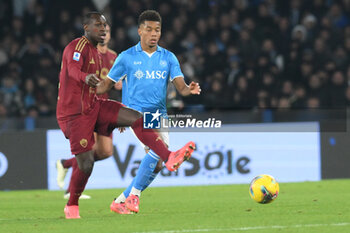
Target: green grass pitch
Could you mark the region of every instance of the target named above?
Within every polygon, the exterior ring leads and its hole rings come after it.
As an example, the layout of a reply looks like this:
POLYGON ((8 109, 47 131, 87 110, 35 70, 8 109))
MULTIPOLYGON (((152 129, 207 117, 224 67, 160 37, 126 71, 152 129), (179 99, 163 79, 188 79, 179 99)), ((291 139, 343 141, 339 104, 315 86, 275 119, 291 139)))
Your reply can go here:
POLYGON ((276 232, 280 233, 289 232, 321 233, 350 232, 350 180, 328 180, 319 182, 289 183, 280 183, 280 193, 277 199, 269 205, 258 204, 251 200, 248 192, 249 185, 196 186, 192 187, 151 188, 144 192, 141 198, 140 213, 133 215, 120 215, 110 212, 109 206, 113 198, 122 191, 121 189, 113 190, 88 190, 84 193, 91 195, 92 200, 80 200, 80 213, 82 219, 68 220, 64 219, 63 209, 66 202, 63 198, 63 192, 41 190, 29 191, 0 191, 0 233, 27 233, 50 232, 48 233, 89 232, 97 233, 110 232, 174 233, 191 232, 248 232, 267 233, 276 232))

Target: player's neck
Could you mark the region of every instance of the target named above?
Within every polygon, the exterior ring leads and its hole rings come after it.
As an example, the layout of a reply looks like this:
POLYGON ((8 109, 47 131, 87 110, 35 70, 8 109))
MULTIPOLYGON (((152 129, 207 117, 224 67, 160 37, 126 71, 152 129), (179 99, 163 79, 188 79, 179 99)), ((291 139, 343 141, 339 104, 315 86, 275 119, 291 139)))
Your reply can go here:
POLYGON ((103 54, 105 54, 107 52, 108 48, 107 44, 103 45, 99 44, 97 46, 98 51, 103 54))
POLYGON ((85 35, 84 35, 95 48, 97 47, 98 42, 97 41, 93 41, 85 32, 85 35))
POLYGON ((151 54, 155 52, 157 49, 157 47, 158 45, 151 47, 150 47, 146 45, 141 42, 141 46, 142 50, 146 52, 147 53, 151 54))

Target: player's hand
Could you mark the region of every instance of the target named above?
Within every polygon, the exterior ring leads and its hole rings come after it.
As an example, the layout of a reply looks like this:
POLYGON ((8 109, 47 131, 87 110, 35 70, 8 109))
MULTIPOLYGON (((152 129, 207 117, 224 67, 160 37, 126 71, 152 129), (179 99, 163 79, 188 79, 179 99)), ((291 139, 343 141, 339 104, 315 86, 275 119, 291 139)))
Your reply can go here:
POLYGON ((85 78, 85 83, 91 87, 96 88, 97 84, 101 81, 100 80, 97 76, 96 74, 88 74, 85 78))
POLYGON ((120 80, 118 83, 117 81, 114 85, 114 88, 117 90, 122 90, 122 83, 120 80))
POLYGON ((192 81, 189 85, 190 93, 193 95, 199 95, 201 93, 201 89, 199 85, 199 83, 196 83, 192 81))
POLYGON ((119 127, 118 129, 120 133, 122 133, 127 129, 124 127, 119 127))

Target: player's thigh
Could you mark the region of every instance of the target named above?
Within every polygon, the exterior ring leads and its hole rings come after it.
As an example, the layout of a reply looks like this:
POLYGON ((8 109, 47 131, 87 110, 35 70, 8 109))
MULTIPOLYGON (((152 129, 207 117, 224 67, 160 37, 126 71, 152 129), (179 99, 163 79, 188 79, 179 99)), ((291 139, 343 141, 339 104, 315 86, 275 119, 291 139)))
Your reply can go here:
POLYGON ((95 131, 96 132, 100 135, 105 136, 109 136, 112 132, 117 126, 117 121, 120 110, 123 106, 124 105, 119 102, 111 100, 99 100, 100 104, 100 108, 97 120, 95 131))
POLYGON ((95 140, 93 135, 97 114, 92 114, 90 115, 80 115, 66 121, 65 122, 65 128, 64 135, 68 138, 70 142, 71 150, 72 154, 76 155, 82 153, 92 150, 95 140))
POLYGON ((142 117, 142 113, 133 109, 125 107, 121 107, 118 116, 118 127, 126 127, 130 126, 138 119, 142 117))
POLYGON ((113 147, 112 138, 112 134, 109 136, 100 135, 96 133, 96 137, 95 148, 96 154, 99 159, 103 159, 109 157, 113 154, 113 147))

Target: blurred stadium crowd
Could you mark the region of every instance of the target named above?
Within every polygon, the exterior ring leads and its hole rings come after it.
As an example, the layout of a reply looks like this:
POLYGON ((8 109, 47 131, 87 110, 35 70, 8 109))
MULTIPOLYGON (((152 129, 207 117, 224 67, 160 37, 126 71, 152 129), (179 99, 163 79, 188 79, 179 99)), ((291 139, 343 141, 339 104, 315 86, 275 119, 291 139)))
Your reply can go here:
MULTIPOLYGON (((179 59, 187 81, 194 80, 200 82, 202 89, 202 95, 194 98, 178 99, 174 90, 169 90, 169 104, 181 108, 184 102, 189 105, 201 105, 208 109, 294 108, 327 108, 348 106, 350 101, 350 0, 292 0, 288 1, 268 0, 173 0, 167 1, 133 0, 124 1, 94 0, 79 1, 63 0, 0 0, 0 117, 27 116, 55 116, 58 79, 61 57, 64 48, 71 40, 82 35, 81 16, 90 10, 98 10, 104 13, 112 25, 112 40, 109 46, 119 53, 138 42, 137 25, 137 17, 144 9, 154 9, 159 11, 163 19, 162 37, 160 45, 174 52, 179 59)), ((116 98, 121 98, 117 93, 116 98)))

